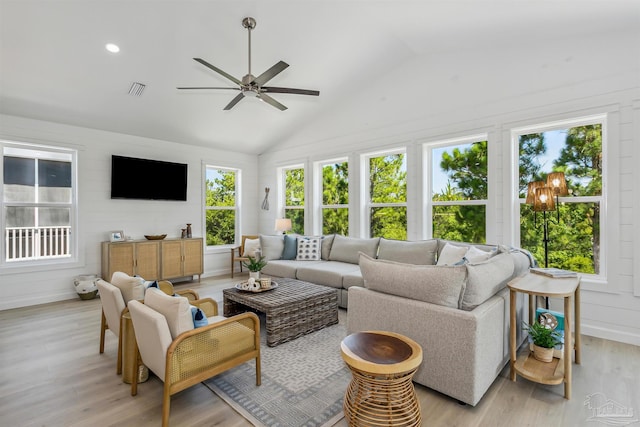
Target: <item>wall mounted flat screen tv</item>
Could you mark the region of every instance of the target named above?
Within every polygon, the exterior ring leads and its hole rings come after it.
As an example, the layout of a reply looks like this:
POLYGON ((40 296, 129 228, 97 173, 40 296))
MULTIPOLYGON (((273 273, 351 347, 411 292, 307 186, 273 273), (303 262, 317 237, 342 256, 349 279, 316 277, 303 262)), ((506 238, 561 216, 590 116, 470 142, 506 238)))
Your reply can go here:
POLYGON ((187 164, 176 163, 112 155, 111 186, 111 199, 162 200, 187 201, 187 164))

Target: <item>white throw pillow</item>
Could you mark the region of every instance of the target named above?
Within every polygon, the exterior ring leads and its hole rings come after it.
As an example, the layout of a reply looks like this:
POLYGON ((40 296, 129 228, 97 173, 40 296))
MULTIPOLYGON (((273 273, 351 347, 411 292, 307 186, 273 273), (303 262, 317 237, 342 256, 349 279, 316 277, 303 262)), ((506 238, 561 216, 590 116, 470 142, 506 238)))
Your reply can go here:
POLYGON ((302 237, 298 237, 297 242, 297 253, 296 260, 301 261, 316 261, 321 259, 321 237, 309 237, 306 236, 302 237))
POLYGON ((166 320, 173 339, 185 332, 194 329, 194 325, 191 307, 187 298, 178 296, 170 296, 156 288, 148 288, 145 294, 144 302, 147 306, 162 314, 166 320))
POLYGON ((260 248, 260 240, 261 239, 258 238, 254 239, 245 239, 243 256, 248 257, 255 257, 256 255, 256 251, 261 249, 260 248))
POLYGON ((468 250, 468 246, 457 246, 446 243, 441 252, 438 258, 436 265, 440 266, 445 265, 453 265, 461 261, 463 257, 464 257, 468 250))
POLYGON ((126 305, 131 300, 140 300, 144 298, 146 286, 145 285, 146 281, 140 277, 133 277, 123 272, 115 271, 112 276, 110 283, 120 289, 126 305))
POLYGON ((479 249, 474 246, 470 246, 464 256, 469 263, 477 263, 481 262, 486 261, 493 256, 496 252, 489 252, 479 249))

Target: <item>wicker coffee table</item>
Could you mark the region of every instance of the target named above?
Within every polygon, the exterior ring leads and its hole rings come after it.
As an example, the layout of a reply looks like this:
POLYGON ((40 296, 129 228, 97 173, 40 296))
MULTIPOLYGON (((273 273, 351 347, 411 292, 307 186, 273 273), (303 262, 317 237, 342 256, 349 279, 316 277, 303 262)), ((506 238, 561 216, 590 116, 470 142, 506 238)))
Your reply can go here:
POLYGON ((224 316, 229 317, 239 313, 255 310, 266 314, 267 345, 271 347, 294 339, 298 337, 338 323, 338 306, 336 289, 293 279, 283 278, 277 278, 278 287, 269 291, 257 293, 247 292, 232 288, 223 290, 224 304, 224 316))

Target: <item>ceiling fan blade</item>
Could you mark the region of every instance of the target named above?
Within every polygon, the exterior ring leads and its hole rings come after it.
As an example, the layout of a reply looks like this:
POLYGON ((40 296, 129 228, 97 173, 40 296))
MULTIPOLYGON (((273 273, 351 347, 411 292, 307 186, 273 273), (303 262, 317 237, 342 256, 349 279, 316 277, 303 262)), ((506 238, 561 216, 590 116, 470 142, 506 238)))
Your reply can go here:
POLYGON ((184 90, 192 90, 211 89, 215 89, 234 90, 240 90, 240 88, 222 87, 178 87, 175 89, 184 90))
POLYGON ((319 96, 319 91, 315 90, 297 89, 292 88, 274 87, 264 87, 260 88, 265 92, 274 93, 286 93, 293 94, 306 95, 319 96))
POLYGON ((264 93, 259 93, 259 98, 282 111, 286 110, 288 108, 282 104, 264 93))
POLYGON ((253 81, 257 86, 261 86, 281 72, 289 66, 288 64, 280 60, 279 62, 263 73, 254 79, 253 81))
POLYGON ((196 61, 216 72, 227 78, 240 86, 242 85, 242 82, 229 74, 216 67, 204 60, 200 58, 192 58, 196 61))
POLYGON ((241 100, 245 97, 244 96, 242 92, 232 99, 232 101, 222 110, 229 110, 234 106, 241 100))

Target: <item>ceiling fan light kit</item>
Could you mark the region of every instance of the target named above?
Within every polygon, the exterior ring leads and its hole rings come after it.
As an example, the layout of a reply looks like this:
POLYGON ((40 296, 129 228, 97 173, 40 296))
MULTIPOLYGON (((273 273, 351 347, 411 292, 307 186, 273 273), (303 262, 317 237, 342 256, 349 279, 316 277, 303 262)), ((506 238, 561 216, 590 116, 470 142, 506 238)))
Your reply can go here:
POLYGON ((238 90, 241 92, 228 103, 223 110, 229 110, 233 107, 245 97, 255 97, 283 111, 288 108, 267 94, 268 93, 283 93, 303 95, 319 96, 319 91, 313 90, 263 86, 267 82, 287 68, 289 65, 283 61, 280 61, 257 77, 253 76, 251 72, 251 32, 256 26, 255 18, 247 17, 242 20, 242 26, 248 30, 248 73, 240 80, 200 58, 192 58, 197 62, 212 70, 238 85, 238 87, 178 87, 179 90, 200 90, 204 89, 227 90, 238 90))

